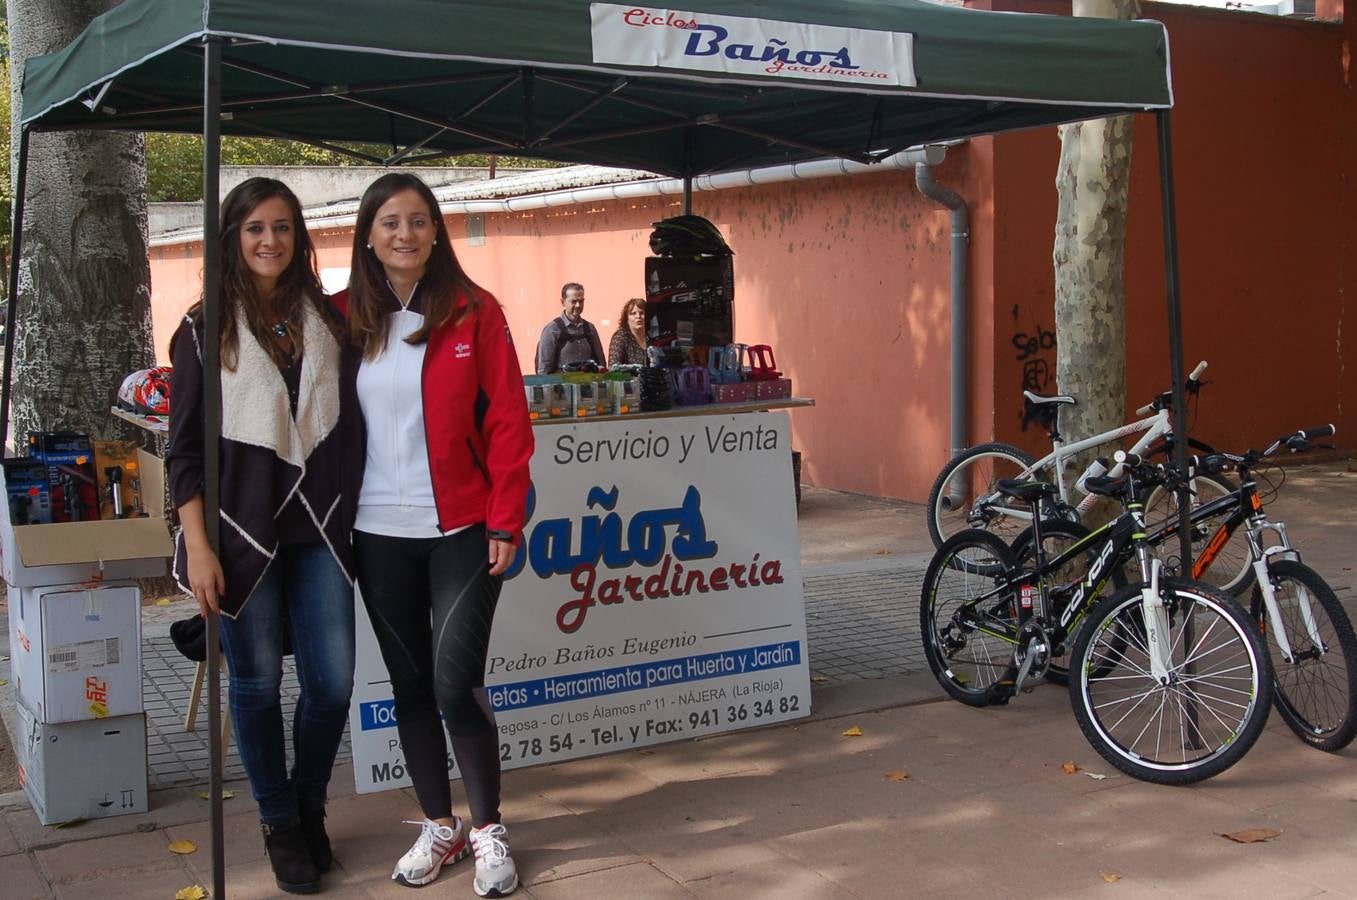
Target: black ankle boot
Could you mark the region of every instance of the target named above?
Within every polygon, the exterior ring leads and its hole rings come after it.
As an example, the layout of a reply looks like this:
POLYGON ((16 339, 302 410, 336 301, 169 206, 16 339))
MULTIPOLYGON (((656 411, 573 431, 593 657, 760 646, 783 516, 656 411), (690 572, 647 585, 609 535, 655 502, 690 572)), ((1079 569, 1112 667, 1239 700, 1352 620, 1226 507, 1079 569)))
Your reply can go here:
POLYGON ((299 894, 315 893, 319 887, 319 873, 311 858, 300 824, 294 820, 290 823, 275 825, 261 824, 267 853, 274 873, 277 886, 285 892, 299 894))
POLYGON ((333 861, 333 854, 324 823, 326 815, 324 804, 312 806, 303 806, 300 811, 300 827, 312 861, 318 872, 323 873, 330 871, 333 861))

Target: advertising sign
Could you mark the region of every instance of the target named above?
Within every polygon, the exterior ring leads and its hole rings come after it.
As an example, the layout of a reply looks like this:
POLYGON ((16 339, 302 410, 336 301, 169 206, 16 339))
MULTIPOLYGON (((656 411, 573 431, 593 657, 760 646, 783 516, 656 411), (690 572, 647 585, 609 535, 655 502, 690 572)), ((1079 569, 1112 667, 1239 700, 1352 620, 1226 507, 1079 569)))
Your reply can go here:
MULTIPOLYGON (((496 614, 485 675, 500 734, 500 758, 505 768, 562 760, 799 718, 810 714, 804 611, 787 414, 748 413, 576 424, 567 422, 537 426, 526 537, 508 574, 496 614)), ((358 614, 358 670, 350 719, 357 790, 363 792, 406 786, 405 772, 386 672, 361 603, 358 614)))
POLYGON ((764 77, 777 76, 834 82, 850 87, 856 84, 916 86, 912 34, 859 29, 594 2, 590 5, 593 62, 764 77))

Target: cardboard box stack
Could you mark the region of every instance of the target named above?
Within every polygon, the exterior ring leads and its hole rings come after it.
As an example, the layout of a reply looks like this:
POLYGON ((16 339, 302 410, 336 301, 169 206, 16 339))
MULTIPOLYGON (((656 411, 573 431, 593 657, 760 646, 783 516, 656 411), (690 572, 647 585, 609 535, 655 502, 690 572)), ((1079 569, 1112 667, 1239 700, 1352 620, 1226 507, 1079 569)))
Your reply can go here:
POLYGON ((147 810, 146 732, 141 692, 140 592, 131 579, 164 575, 172 548, 166 523, 156 512, 163 508, 163 478, 160 460, 139 450, 138 466, 148 517, 33 524, 13 521, 10 503, 0 503, 0 570, 9 588, 10 643, 20 725, 15 744, 20 779, 41 823, 48 824, 141 812, 147 810))

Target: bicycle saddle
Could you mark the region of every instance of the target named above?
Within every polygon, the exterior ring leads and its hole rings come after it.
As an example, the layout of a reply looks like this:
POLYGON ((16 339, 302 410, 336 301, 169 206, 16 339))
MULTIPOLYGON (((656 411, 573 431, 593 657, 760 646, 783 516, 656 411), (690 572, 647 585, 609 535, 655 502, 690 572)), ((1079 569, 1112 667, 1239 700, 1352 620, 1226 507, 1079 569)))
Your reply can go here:
POLYGON ((1044 497, 1055 496, 1059 493, 1054 485, 1041 481, 1029 481, 1021 479, 999 479, 996 483, 996 488, 1001 494, 1023 502, 1032 502, 1037 501, 1044 497))
POLYGON ((1074 397, 1067 395, 1044 396, 1036 394, 1030 391, 1024 390, 1024 395, 1029 401, 1035 405, 1076 405, 1077 401, 1074 397))
POLYGON ((1125 474, 1116 477, 1104 476, 1092 476, 1084 480, 1084 489, 1088 493, 1111 497, 1124 493, 1127 485, 1127 478, 1125 474))

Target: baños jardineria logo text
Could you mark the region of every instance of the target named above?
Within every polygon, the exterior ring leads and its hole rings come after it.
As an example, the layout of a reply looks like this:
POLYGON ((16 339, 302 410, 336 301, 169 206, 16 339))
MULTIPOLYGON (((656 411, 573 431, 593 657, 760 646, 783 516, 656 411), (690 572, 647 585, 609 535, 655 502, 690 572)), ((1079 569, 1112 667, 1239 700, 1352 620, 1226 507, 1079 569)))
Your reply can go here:
POLYGON ((781 560, 765 559, 755 552, 750 559, 714 564, 720 546, 708 537, 701 507, 701 492, 690 484, 676 506, 637 510, 626 520, 616 510, 621 490, 615 485, 608 489, 594 485, 586 494, 586 508, 600 511, 577 519, 562 517, 531 522, 536 503, 536 487, 530 491, 528 502, 529 527, 505 578, 513 578, 527 566, 541 579, 567 575, 574 596, 559 606, 554 621, 561 633, 574 633, 583 625, 589 610, 597 605, 610 606, 632 601, 656 600, 782 584, 781 560))
POLYGON ((595 62, 684 68, 724 72, 797 77, 838 81, 859 81, 866 79, 881 84, 915 86, 912 34, 861 29, 602 3, 591 3, 593 54, 595 62))

